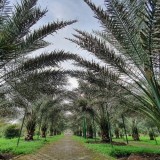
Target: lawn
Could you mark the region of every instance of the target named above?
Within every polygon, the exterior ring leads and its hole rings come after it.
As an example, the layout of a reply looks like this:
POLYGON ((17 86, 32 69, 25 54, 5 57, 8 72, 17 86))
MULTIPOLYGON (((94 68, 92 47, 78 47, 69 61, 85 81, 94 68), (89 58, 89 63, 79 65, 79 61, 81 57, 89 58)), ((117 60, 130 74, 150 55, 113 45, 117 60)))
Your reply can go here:
MULTIPOLYGON (((87 143, 85 142, 90 142, 95 141, 90 139, 87 140, 83 138, 74 136, 73 139, 82 143, 88 148, 92 150, 96 151, 108 157, 109 155, 110 157, 111 155, 110 159, 114 159, 115 158, 111 158, 112 157, 126 156, 131 154, 132 153, 140 154, 145 153, 149 153, 160 154, 160 138, 157 138, 158 145, 157 146, 155 141, 150 141, 148 137, 141 137, 141 141, 137 142, 132 141, 132 139, 133 138, 129 137, 129 145, 123 146, 113 146, 110 144, 99 144, 87 143)), ((126 142, 122 139, 113 139, 113 141, 122 142, 126 142)))
POLYGON ((16 148, 17 138, 11 139, 0 138, 0 153, 11 153, 16 155, 23 154, 28 154, 33 153, 39 149, 46 144, 48 144, 52 142, 54 142, 62 138, 64 136, 62 135, 57 135, 59 136, 47 137, 47 141, 45 141, 45 140, 41 138, 38 140, 36 140, 36 137, 34 141, 27 142, 23 140, 25 139, 23 138, 21 138, 18 148, 17 146, 16 148))

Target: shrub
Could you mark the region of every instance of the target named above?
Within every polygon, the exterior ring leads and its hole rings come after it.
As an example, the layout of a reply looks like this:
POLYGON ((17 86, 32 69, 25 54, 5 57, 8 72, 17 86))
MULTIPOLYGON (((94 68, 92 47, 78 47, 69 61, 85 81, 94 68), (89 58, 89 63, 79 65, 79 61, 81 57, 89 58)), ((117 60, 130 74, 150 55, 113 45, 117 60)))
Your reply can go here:
POLYGON ((20 130, 17 125, 11 125, 7 127, 4 133, 5 138, 11 139, 10 138, 18 137, 20 132, 20 130))

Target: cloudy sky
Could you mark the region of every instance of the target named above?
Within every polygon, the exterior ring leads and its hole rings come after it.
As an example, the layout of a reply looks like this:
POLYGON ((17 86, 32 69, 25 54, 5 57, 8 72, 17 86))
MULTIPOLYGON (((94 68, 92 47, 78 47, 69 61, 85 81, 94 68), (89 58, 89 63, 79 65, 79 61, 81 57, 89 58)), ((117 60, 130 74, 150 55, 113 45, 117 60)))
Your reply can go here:
MULTIPOLYGON (((92 32, 92 30, 96 30, 100 29, 100 25, 97 20, 93 17, 93 13, 83 0, 39 0, 37 4, 43 8, 47 8, 48 12, 45 17, 38 22, 34 27, 36 28, 45 24, 47 24, 47 22, 50 22, 58 20, 74 20, 74 19, 78 20, 78 22, 63 29, 58 31, 54 36, 48 36, 46 39, 53 44, 42 50, 37 51, 34 55, 38 55, 44 51, 48 52, 52 51, 56 49, 64 49, 65 51, 69 51, 73 53, 76 53, 88 59, 90 59, 94 58, 85 51, 84 51, 74 44, 64 38, 64 37, 68 37, 71 38, 73 33, 74 33, 74 28, 76 29, 80 29, 86 31, 92 32)), ((104 2, 104 0, 92 0, 95 4, 103 6, 104 2)), ((66 68, 72 68, 75 66, 71 66, 68 62, 62 65, 66 68)), ((13 4, 18 1, 21 1, 19 0, 11 0, 12 5, 13 4)), ((73 79, 73 83, 77 83, 73 79)))

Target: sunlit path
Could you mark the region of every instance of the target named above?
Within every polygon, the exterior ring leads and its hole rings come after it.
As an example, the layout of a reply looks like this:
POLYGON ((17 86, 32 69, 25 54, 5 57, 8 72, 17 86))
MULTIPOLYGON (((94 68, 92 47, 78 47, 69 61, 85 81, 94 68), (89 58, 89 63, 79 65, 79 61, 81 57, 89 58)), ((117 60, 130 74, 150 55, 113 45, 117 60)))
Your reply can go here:
POLYGON ((72 141, 72 136, 66 135, 65 136, 65 137, 59 141, 55 143, 49 145, 39 150, 36 154, 33 155, 23 156, 15 159, 18 160, 107 160, 106 158, 87 149, 83 146, 77 142, 76 143, 73 139, 72 141))

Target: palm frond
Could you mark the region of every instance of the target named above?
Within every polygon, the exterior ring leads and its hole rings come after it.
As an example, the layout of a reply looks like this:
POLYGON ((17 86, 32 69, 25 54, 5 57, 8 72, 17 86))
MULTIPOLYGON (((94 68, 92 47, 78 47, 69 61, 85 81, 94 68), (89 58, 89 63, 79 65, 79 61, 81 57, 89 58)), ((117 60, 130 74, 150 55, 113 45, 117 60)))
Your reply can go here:
POLYGON ((48 54, 44 53, 38 57, 28 59, 28 60, 21 65, 16 69, 7 74, 6 77, 15 77, 19 75, 22 75, 28 72, 36 70, 47 67, 54 67, 58 65, 58 63, 62 62, 66 60, 71 60, 76 58, 76 55, 68 53, 66 53, 66 52, 62 50, 63 51, 54 51, 48 54))
MULTIPOLYGON (((130 10, 134 12, 131 14, 127 14, 124 16, 129 16, 128 17, 123 19, 124 15, 123 14, 127 13, 121 11, 128 11, 127 7, 122 4, 123 3, 116 1, 118 0, 112 1, 105 1, 106 5, 107 11, 105 11, 101 8, 96 6, 88 0, 84 0, 90 7, 94 12, 96 16, 97 19, 101 21, 102 27, 103 25, 106 31, 107 29, 107 33, 109 32, 121 45, 125 50, 126 52, 122 53, 125 54, 128 58, 128 59, 132 60, 137 67, 138 68, 141 70, 142 70, 141 65, 143 65, 143 59, 145 54, 142 50, 140 45, 138 45, 137 41, 140 40, 140 37, 138 37, 138 33, 133 32, 132 29, 131 25, 124 25, 128 22, 125 22, 125 19, 129 19, 132 23, 131 19, 133 19, 132 14, 133 16, 135 12, 137 14, 135 10, 130 10), (110 13, 111 11, 111 15, 110 13)), ((143 5, 139 5, 140 8, 143 5)))
POLYGON ((23 52, 30 52, 36 50, 37 48, 41 48, 45 47, 50 43, 48 43, 44 41, 41 40, 47 36, 47 35, 52 34, 65 27, 68 25, 70 25, 78 21, 74 20, 72 21, 60 21, 54 22, 42 27, 37 30, 33 31, 33 33, 31 33, 27 35, 26 35, 25 39, 21 42, 18 49, 19 51, 23 50, 23 52))
POLYGON ((109 76, 107 77, 113 80, 117 80, 119 76, 117 76, 117 74, 103 66, 102 66, 97 63, 93 61, 92 62, 85 60, 84 59, 80 57, 76 57, 75 61, 79 62, 75 64, 82 67, 83 67, 92 71, 96 73, 100 73, 100 72, 107 76, 109 76))
POLYGON ((110 64, 116 68, 117 70, 122 69, 120 70, 126 72, 125 66, 126 67, 125 61, 120 55, 116 55, 116 53, 110 48, 106 46, 106 42, 100 39, 99 39, 95 36, 86 32, 80 31, 81 30, 77 30, 75 31, 79 34, 74 34, 74 37, 78 39, 76 40, 72 39, 68 39, 71 41, 75 43, 81 47, 82 48, 90 52, 104 62, 110 64))
POLYGON ((0 32, 2 28, 2 26, 9 17, 9 16, 11 13, 11 6, 9 6, 9 4, 8 0, 1 0, 0 3, 0 32))

